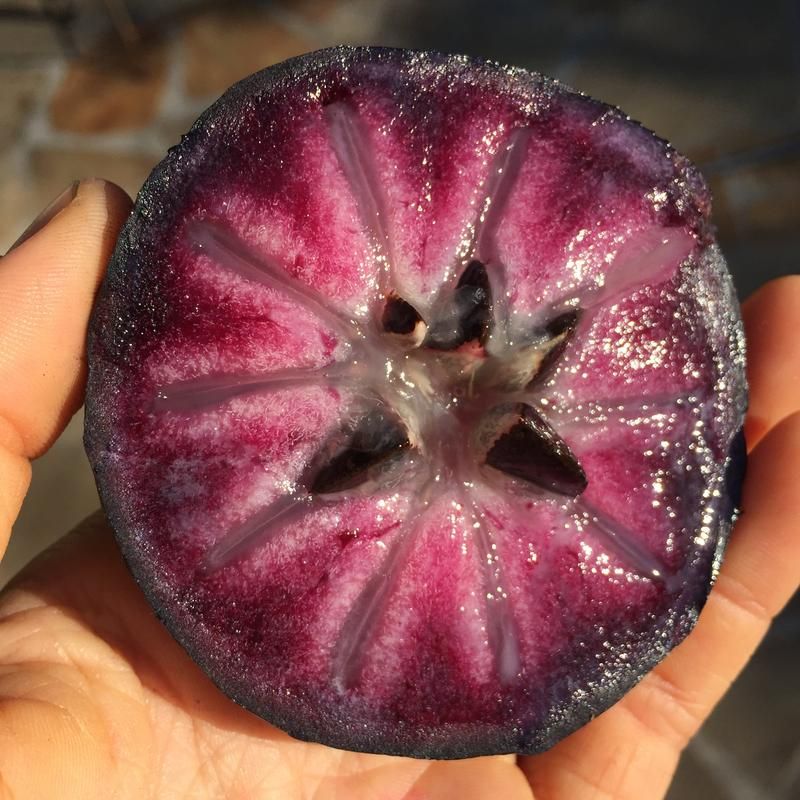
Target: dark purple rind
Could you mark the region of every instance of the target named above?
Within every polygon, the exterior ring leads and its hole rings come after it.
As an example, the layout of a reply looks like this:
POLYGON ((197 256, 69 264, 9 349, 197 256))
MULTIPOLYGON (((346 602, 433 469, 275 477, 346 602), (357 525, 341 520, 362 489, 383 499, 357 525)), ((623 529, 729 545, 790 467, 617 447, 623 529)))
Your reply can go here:
POLYGON ((748 455, 744 430, 742 427, 733 439, 730 446, 728 456, 728 464, 725 477, 726 496, 729 504, 723 515, 733 517, 741 507, 743 485, 747 470, 748 455))
MULTIPOLYGON (((221 689, 236 702, 300 739, 320 742, 345 749, 429 758, 460 758, 493 753, 534 753, 543 751, 615 702, 692 629, 719 561, 706 555, 690 571, 703 578, 692 582, 674 607, 679 609, 666 642, 656 648, 647 642, 631 661, 636 665, 627 671, 617 666, 613 677, 608 677, 598 665, 599 679, 590 697, 563 696, 546 722, 535 727, 492 727, 481 724, 444 726, 431 731, 411 730, 390 720, 383 725, 373 720, 365 732, 362 722, 350 723, 333 705, 313 719, 301 698, 266 704, 249 690, 246 674, 236 681, 231 665, 215 661, 215 652, 198 647, 199 636, 181 620, 170 616, 156 588, 152 562, 135 534, 146 529, 147 521, 129 517, 114 474, 114 455, 118 447, 108 411, 117 393, 128 391, 120 369, 145 356, 149 343, 155 342, 168 311, 166 303, 151 295, 134 320, 126 311, 130 298, 144 295, 139 287, 145 283, 154 265, 141 262, 137 273, 126 272, 128 263, 148 251, 173 224, 180 207, 169 202, 209 164, 214 164, 216 141, 208 132, 209 123, 236 125, 238 105, 253 93, 290 82, 305 70, 323 71, 340 59, 405 59, 411 57, 401 51, 343 48, 297 58, 240 82, 206 112, 150 176, 121 235, 92 318, 89 337, 89 373, 85 443, 96 477, 103 507, 116 534, 122 553, 134 576, 170 633, 221 689)), ((731 444, 727 482, 732 498, 744 467, 739 465, 739 449, 731 444)), ((699 178, 687 165, 687 180, 695 186, 692 197, 706 197, 699 178)), ((732 523, 723 519, 717 532, 720 554, 732 523)), ((494 70, 495 66, 464 59, 475 70, 494 70)), ((525 78, 546 85, 546 78, 525 78)), ((565 653, 563 664, 570 664, 571 653, 565 653)), ((431 59, 447 58, 430 54, 431 59)), ((515 71, 518 80, 524 73, 515 71)))

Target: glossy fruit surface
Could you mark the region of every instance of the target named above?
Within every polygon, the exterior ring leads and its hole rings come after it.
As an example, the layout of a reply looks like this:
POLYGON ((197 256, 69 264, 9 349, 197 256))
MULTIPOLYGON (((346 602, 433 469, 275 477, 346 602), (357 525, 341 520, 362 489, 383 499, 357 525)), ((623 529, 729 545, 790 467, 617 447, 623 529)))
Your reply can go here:
POLYGON ((91 329, 86 441, 104 504, 127 561, 156 611, 176 638, 228 696, 294 735, 349 749, 440 758, 543 750, 611 704, 689 632, 710 588, 733 517, 744 466, 741 426, 746 400, 743 341, 737 302, 708 219, 709 195, 697 171, 669 146, 618 111, 538 75, 466 58, 392 50, 338 48, 294 59, 245 79, 210 108, 149 178, 121 238, 99 298, 91 329))

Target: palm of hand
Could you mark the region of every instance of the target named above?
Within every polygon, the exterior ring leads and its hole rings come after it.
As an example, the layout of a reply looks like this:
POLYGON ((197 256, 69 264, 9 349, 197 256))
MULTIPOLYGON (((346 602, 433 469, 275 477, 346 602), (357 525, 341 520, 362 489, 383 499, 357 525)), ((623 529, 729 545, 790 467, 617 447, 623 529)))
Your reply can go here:
MULTIPOLYGON (((17 699, 4 708, 8 723, 48 731, 56 747, 49 750, 39 776, 30 776, 30 797, 48 797, 52 771, 62 768, 83 782, 77 797, 170 798, 379 798, 476 797, 501 789, 508 800, 530 797, 530 788, 510 757, 478 759, 468 762, 434 762, 344 752, 296 740, 257 719, 225 698, 189 659, 157 621, 127 571, 101 515, 97 514, 46 554, 7 593, 0 604, 0 660, 6 663, 13 658, 27 666, 16 673, 12 686, 4 687, 0 676, 0 692, 17 699)), ((15 778, 15 764, 9 764, 7 776, 15 778)), ((30 774, 30 764, 18 764, 20 770, 30 774)))
MULTIPOLYGON (((158 623, 126 569, 101 514, 96 515, 36 561, 0 598, 0 798, 210 798, 431 800, 450 797, 555 800, 660 797, 666 791, 682 749, 749 657, 773 617, 797 586, 800 549, 794 521, 800 509, 792 479, 800 458, 800 369, 800 349, 790 331, 800 309, 800 284, 793 278, 764 288, 746 307, 751 356, 751 445, 764 436, 752 456, 743 509, 723 571, 693 634, 617 705, 543 755, 531 757, 498 756, 454 762, 434 762, 344 752, 294 740, 233 704, 214 687, 158 623)), ((41 232, 5 260, 0 271, 0 341, 10 341, 21 352, 0 353, 0 488, 0 553, 26 484, 27 458, 45 450, 79 403, 83 382, 79 359, 92 293, 129 202, 117 191, 98 183, 83 186, 76 200, 41 232), (30 343, 31 319, 42 317, 49 291, 65 309, 60 318, 42 320, 41 340, 30 343), (25 364, 44 363, 53 351, 64 353, 39 386, 28 386, 25 364), (77 319, 69 300, 76 300, 83 312, 77 319), (75 229, 85 237, 75 247, 75 229)))

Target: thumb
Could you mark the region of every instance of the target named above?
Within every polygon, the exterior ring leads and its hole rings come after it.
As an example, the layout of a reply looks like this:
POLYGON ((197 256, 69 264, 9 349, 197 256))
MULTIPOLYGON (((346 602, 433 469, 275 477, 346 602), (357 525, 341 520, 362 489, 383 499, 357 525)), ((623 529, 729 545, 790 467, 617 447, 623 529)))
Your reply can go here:
POLYGON ((4 552, 30 479, 30 460, 46 451, 82 403, 85 379, 85 342, 87 325, 94 297, 131 202, 122 189, 101 180, 86 180, 73 187, 31 225, 11 252, 0 260, 0 558, 4 552))

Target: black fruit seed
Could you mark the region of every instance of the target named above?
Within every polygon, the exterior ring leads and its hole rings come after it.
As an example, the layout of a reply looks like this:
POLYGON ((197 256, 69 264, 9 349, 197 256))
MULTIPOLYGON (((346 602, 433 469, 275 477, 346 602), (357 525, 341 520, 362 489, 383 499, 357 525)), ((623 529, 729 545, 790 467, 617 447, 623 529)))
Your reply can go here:
POLYGON ((462 324, 465 341, 479 340, 483 344, 490 330, 492 318, 492 298, 488 275, 484 264, 474 259, 465 269, 457 285, 456 292, 457 304, 463 309, 462 324))
POLYGON ((572 310, 559 315, 546 324, 544 330, 546 335, 550 340, 551 345, 542 360, 531 382, 534 383, 540 381, 549 375, 559 360, 573 335, 580 319, 580 310, 572 310))
POLYGON ((485 265, 476 259, 469 263, 460 277, 452 296, 449 313, 445 315, 446 321, 433 326, 424 344, 434 349, 445 350, 454 350, 466 343, 476 341, 483 345, 488 338, 492 324, 492 294, 487 271, 485 265))
POLYGON ((529 405, 519 402, 504 419, 503 430, 486 455, 486 463, 505 474, 522 479, 544 489, 575 498, 587 488, 586 475, 569 447, 550 425, 529 405))
POLYGON ((424 321, 421 316, 413 306, 397 294, 392 293, 387 296, 382 315, 381 322, 385 332, 404 337, 415 337, 421 326, 424 326, 424 321))
POLYGON ((577 310, 572 310, 559 315, 546 324, 545 329, 551 338, 555 338, 564 334, 570 334, 574 331, 581 313, 577 310))
POLYGON ((398 418, 380 409, 374 409, 358 420, 354 429, 345 443, 317 472, 308 490, 312 494, 328 494, 356 488, 366 482, 375 468, 410 447, 409 437, 405 428, 398 418))

